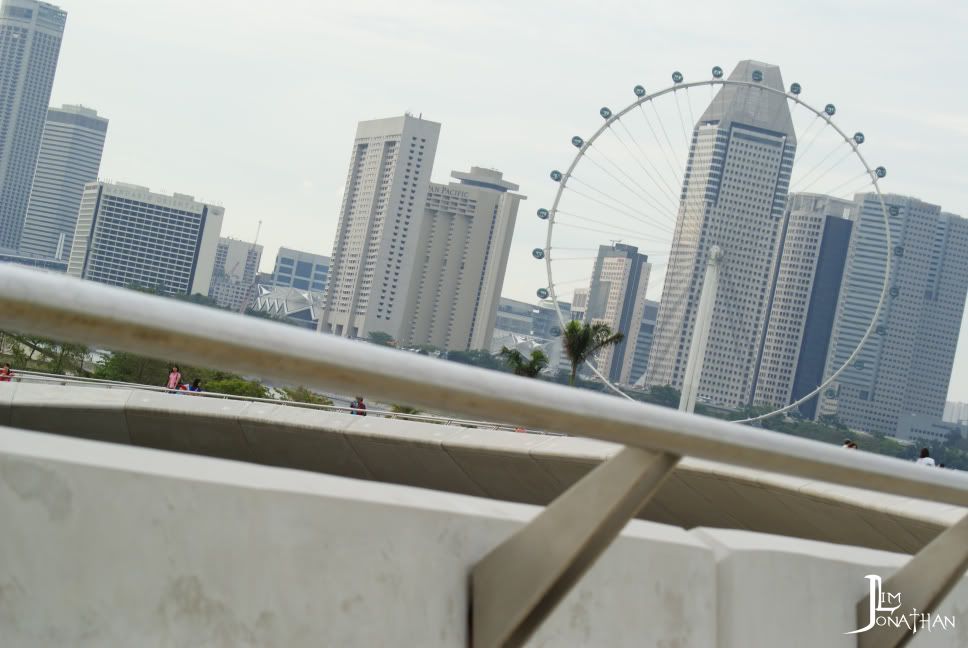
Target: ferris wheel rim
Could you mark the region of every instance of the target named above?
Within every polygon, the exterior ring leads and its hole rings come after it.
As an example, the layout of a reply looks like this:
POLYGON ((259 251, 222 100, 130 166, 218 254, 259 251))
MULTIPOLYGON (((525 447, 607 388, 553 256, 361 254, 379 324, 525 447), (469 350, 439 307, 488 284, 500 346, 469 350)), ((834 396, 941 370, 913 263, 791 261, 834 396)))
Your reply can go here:
MULTIPOLYGON (((567 183, 575 169, 593 143, 615 123, 634 109, 663 96, 682 90, 704 86, 725 88, 731 86, 760 89, 794 102, 825 121, 846 143, 865 169, 881 207, 886 243, 885 269, 881 293, 869 326, 854 350, 844 363, 811 392, 787 405, 762 415, 734 421, 738 423, 754 423, 788 412, 818 396, 853 364, 864 347, 878 328, 878 324, 888 297, 892 263, 895 257, 890 224, 889 212, 878 182, 884 176, 877 174, 882 167, 872 169, 859 148, 866 138, 848 135, 833 120, 827 105, 823 110, 819 110, 800 98, 800 84, 792 83, 790 91, 770 87, 759 82, 732 80, 715 76, 711 79, 691 82, 677 81, 657 92, 643 94, 625 108, 610 114, 590 138, 583 140, 572 162, 555 182, 559 185, 552 206, 548 211, 546 240, 543 255, 548 281, 547 291, 557 314, 563 337, 567 324, 560 307, 552 270, 552 237, 558 208, 567 183)), ((606 377, 596 365, 586 359, 585 363, 606 387, 628 400, 635 400, 606 377)))

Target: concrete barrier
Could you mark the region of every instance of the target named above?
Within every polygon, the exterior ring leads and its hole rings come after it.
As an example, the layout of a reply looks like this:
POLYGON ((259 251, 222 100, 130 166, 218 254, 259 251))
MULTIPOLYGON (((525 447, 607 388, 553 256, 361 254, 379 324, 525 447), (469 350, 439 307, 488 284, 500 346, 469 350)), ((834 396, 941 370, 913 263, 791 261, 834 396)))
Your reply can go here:
MULTIPOLYGON (((468 634, 468 573, 475 562, 537 512, 535 508, 450 494, 232 462, 0 429, 0 519, 18 521, 0 535, 0 631, 4 647, 51 645, 92 646, 466 646, 468 634)), ((714 553, 683 530, 635 521, 535 636, 533 645, 642 645, 709 646, 715 642, 714 553)))
MULTIPOLYGON (((284 405, 193 397, 189 395, 72 386, 0 383, 0 419, 26 429, 231 459, 531 504, 546 504, 618 449, 616 444, 578 438, 534 435, 381 418, 376 416, 360 417, 284 405)), ((711 527, 747 530, 914 554, 942 530, 965 515, 965 509, 693 459, 685 458, 639 517, 684 528, 711 527)))
MULTIPOLYGON (((474 563, 539 511, 536 507, 448 493, 183 454, 0 428, 0 519, 10 522, 0 534, 0 636, 4 647, 63 645, 78 646, 467 646, 468 574, 474 563)), ((855 628, 854 606, 866 591, 865 573, 888 575, 907 557, 877 551, 732 530, 698 529, 691 531, 633 520, 535 635, 530 646, 651 646, 749 648, 784 646, 853 646, 845 632, 855 628)), ((968 624, 968 580, 963 580, 937 612, 956 617, 956 629, 918 634, 912 646, 964 646, 968 624)))

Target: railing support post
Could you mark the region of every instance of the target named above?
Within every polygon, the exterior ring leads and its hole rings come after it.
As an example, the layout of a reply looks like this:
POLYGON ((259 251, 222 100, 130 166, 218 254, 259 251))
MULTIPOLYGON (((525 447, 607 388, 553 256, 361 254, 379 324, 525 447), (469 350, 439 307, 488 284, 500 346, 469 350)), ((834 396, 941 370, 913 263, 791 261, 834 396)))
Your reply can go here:
MULTIPOLYGON (((883 591, 900 594, 903 607, 899 612, 903 614, 904 610, 917 609, 919 613, 934 613, 936 608, 962 577, 968 567, 968 514, 958 522, 941 533, 882 584, 883 591)), ((868 631, 858 635, 858 648, 896 648, 906 645, 914 635, 913 629, 901 624, 899 628, 888 624, 881 626, 876 624, 868 631)), ((870 622, 870 599, 866 595, 857 605, 858 628, 870 622)))
POLYGON ((631 519, 644 506, 678 462, 678 456, 627 447, 596 468, 546 507, 537 517, 482 559, 474 568, 471 575, 471 645, 475 648, 495 648, 499 646, 520 646, 525 642, 631 519))

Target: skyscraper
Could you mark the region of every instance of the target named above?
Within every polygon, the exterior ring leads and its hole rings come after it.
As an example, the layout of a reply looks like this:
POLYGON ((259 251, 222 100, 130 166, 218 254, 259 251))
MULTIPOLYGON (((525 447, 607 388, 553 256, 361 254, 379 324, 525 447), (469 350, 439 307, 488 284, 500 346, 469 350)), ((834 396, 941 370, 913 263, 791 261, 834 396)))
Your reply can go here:
POLYGON ((400 117, 360 122, 353 147, 334 245, 324 307, 319 319, 319 330, 345 337, 367 337, 370 332, 385 332, 398 339, 405 327, 404 313, 409 296, 411 278, 417 263, 418 236, 425 217, 424 208, 441 124, 408 115, 400 117))
POLYGON ((56 6, 33 0, 3 0, 0 10, 0 248, 16 249, 19 245, 57 64, 67 14, 56 6))
POLYGON ((195 201, 192 196, 177 193, 170 196, 150 192, 148 188, 122 183, 88 183, 82 196, 74 242, 68 268, 68 274, 83 279, 123 287, 133 284, 158 289, 167 294, 209 294, 224 209, 195 201))
MULTIPOLYGON (((921 414, 940 419, 943 413, 968 287, 968 220, 941 211, 940 207, 909 197, 887 194, 884 199, 889 208, 893 254, 891 258, 889 295, 873 334, 844 373, 822 394, 817 413, 835 415, 848 426, 871 432, 894 434, 902 415, 921 414)), ((881 203, 873 193, 857 196, 858 215, 854 225, 825 373, 826 377, 845 364, 859 344, 872 319, 881 293, 888 255, 881 203)))
POLYGON ((399 339, 405 345, 429 345, 448 350, 488 349, 491 342, 519 204, 525 197, 514 192, 520 187, 503 179, 500 171, 472 167, 470 172, 452 172, 450 176, 458 181, 447 184, 431 183, 420 228, 416 232, 416 257, 410 289, 404 303, 404 326, 399 339))
POLYGON ((623 332, 624 338, 619 344, 608 347, 599 353, 596 359, 596 366, 609 381, 629 384, 637 341, 642 319, 651 266, 646 255, 639 253, 637 247, 617 243, 612 245, 601 245, 594 265, 585 317, 586 321, 605 323, 615 332, 623 332))
MULTIPOLYGON (((694 127, 672 246, 645 384, 649 386, 671 385, 681 390, 710 248, 717 245, 722 251, 719 285, 699 388, 699 399, 730 408, 751 403, 755 370, 761 345, 777 238, 782 220, 796 148, 796 138, 789 108, 784 97, 745 86, 728 86, 721 89, 694 127)), ((742 61, 730 75, 730 80, 753 82, 775 89, 784 89, 779 67, 754 61, 742 61)))
POLYGON ((208 296, 214 299, 218 306, 236 311, 252 306, 256 295, 256 279, 263 249, 261 245, 225 237, 218 240, 211 282, 208 296))
MULTIPOLYGON (((791 194, 778 249, 774 285, 769 304, 767 325, 755 388, 755 404, 782 407, 808 394, 821 384, 852 228, 851 217, 855 209, 854 202, 816 194, 791 194)), ((816 404, 816 399, 801 406, 801 411, 812 417, 816 404)))
POLYGON ((69 259, 81 196, 86 184, 97 180, 109 120, 98 116, 96 111, 80 106, 64 106, 60 108, 49 108, 35 172, 29 204, 20 243, 20 251, 25 254, 61 260, 69 259))

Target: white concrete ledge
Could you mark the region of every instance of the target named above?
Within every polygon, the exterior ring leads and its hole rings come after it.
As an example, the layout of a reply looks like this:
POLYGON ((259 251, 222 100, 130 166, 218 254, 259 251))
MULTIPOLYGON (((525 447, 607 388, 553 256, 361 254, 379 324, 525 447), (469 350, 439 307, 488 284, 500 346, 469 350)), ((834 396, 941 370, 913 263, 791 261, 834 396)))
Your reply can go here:
MULTIPOLYGON (((26 429, 231 459, 531 504, 545 505, 621 446, 582 438, 544 436, 340 414, 290 406, 193 397, 189 395, 23 383, 0 383, 0 419, 26 429)), ((713 527, 748 530, 909 553, 914 553, 966 512, 961 508, 698 460, 686 458, 639 517, 686 528, 713 527)))
MULTIPOLYGON (((34 646, 361 646, 466 647, 469 569, 484 555, 538 512, 538 508, 493 500, 169 452, 0 428, 0 519, 10 521, 0 535, 0 629, 4 648, 34 646)), ((854 607, 866 590, 865 574, 888 575, 907 558, 896 554, 733 530, 697 529, 691 531, 633 520, 530 641, 532 646, 674 646, 682 648, 834 647, 855 645, 844 633, 855 628, 854 607)), ((968 580, 962 581, 937 612, 957 617, 957 631, 918 636, 912 646, 963 647, 968 618, 968 580)))

